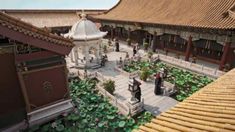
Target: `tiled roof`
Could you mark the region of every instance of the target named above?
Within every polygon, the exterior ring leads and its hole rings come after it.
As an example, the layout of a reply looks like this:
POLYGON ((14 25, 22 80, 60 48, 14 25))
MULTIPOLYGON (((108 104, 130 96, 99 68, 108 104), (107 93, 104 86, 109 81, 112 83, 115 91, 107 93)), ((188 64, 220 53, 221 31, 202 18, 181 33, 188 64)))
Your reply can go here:
POLYGON ((74 45, 71 40, 65 38, 57 35, 52 34, 47 31, 43 29, 41 29, 30 24, 22 21, 15 18, 11 17, 8 15, 4 13, 0 12, 0 25, 9 29, 19 32, 21 32, 28 36, 35 38, 52 43, 53 44, 54 44, 67 47, 73 47, 74 45))
POLYGON ((235 68, 215 81, 208 85, 203 88, 182 102, 177 104, 176 106, 154 118, 151 122, 139 127, 139 131, 167 131, 171 132, 178 131, 189 131, 193 132, 198 131, 211 131, 216 132, 221 131, 219 132, 235 131, 235 68))
POLYGON ((119 4, 110 10, 105 14, 94 17, 97 19, 104 20, 134 22, 156 24, 165 25, 182 26, 197 27, 204 28, 227 29, 235 29, 235 19, 229 15, 229 11, 233 4, 235 4, 235 0, 120 0, 119 4))
MULTIPOLYGON (((47 27, 62 27, 71 26, 76 23, 79 19, 79 17, 77 14, 77 13, 81 13, 81 11, 71 10, 73 11, 62 11, 64 10, 58 11, 49 11, 45 10, 33 11, 28 10, 26 11, 14 11, 6 10, 8 11, 4 11, 11 16, 18 18, 19 18, 23 21, 29 23, 33 25, 41 28, 46 26, 47 27)), ((93 16, 105 11, 101 10, 95 10, 93 11, 85 11, 86 14, 89 15, 93 16)))

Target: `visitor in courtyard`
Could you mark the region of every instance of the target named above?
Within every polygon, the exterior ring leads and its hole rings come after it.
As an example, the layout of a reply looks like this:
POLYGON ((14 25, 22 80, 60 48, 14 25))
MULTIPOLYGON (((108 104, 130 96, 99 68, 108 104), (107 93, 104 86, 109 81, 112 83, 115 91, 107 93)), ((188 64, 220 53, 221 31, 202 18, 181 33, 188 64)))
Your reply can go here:
POLYGON ((168 74, 168 72, 166 68, 163 70, 163 77, 164 79, 167 78, 168 74))
POLYGON ((126 54, 126 58, 130 58, 129 57, 128 51, 126 54))
POLYGON ((137 45, 134 45, 133 48, 133 55, 134 57, 137 52, 137 45))
POLYGON ((136 44, 137 48, 136 46, 137 51, 140 50, 140 45, 141 44, 137 43, 136 44))
POLYGON ((162 79, 160 75, 160 73, 159 71, 156 75, 155 73, 155 87, 154 91, 155 95, 160 95, 163 93, 161 91, 162 79))
POLYGON ((123 63, 122 57, 121 56, 119 61, 120 65, 123 63))
POLYGON ((104 55, 105 61, 106 63, 108 60, 108 56, 106 54, 104 55))
POLYGON ((196 57, 194 55, 192 62, 192 63, 196 63, 196 57))
POLYGON ((105 60, 106 60, 105 56, 102 56, 101 63, 102 68, 104 65, 105 67, 105 60))
POLYGON ((114 51, 119 52, 119 41, 116 37, 115 42, 116 50, 114 51))
POLYGON ((112 44, 112 42, 110 38, 108 41, 108 45, 111 46, 112 44))
POLYGON ((88 76, 87 70, 85 68, 84 73, 84 78, 87 78, 88 76))

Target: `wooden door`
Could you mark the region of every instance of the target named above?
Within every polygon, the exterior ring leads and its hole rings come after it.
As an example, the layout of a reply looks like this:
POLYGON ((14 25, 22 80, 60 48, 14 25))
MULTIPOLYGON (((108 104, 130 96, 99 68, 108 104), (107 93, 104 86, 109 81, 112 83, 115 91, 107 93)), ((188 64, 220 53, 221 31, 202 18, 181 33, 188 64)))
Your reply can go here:
POLYGON ((13 47, 0 47, 0 108, 1 106, 0 113, 0 128, 8 126, 21 121, 25 118, 25 106, 23 97, 18 79, 14 61, 14 58, 13 47))

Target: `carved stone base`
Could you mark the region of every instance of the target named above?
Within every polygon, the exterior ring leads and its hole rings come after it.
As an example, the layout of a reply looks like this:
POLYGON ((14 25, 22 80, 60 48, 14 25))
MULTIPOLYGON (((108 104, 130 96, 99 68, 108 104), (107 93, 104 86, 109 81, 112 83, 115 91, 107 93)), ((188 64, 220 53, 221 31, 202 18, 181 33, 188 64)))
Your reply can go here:
POLYGON ((134 98, 136 97, 131 97, 128 101, 128 102, 130 105, 134 105, 138 103, 139 102, 138 99, 134 98))

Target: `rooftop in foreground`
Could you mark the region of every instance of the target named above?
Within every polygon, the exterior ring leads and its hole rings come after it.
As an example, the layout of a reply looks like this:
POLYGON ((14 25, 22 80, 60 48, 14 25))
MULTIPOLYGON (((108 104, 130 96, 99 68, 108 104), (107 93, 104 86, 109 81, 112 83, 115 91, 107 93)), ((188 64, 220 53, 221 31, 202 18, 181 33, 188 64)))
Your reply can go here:
POLYGON ((142 126, 140 126, 139 131, 172 131, 170 132, 179 131, 235 131, 235 105, 234 103, 235 99, 234 95, 235 89, 235 68, 212 83, 206 86, 182 102, 178 104, 174 107, 158 116, 154 119, 152 119, 151 123, 148 123, 142 126))
POLYGON ((182 26, 191 27, 208 28, 221 29, 235 29, 235 14, 233 10, 235 5, 235 0, 121 0, 119 3, 105 14, 96 17, 97 19, 104 20, 116 21, 127 22, 135 22, 151 24, 164 25, 182 26))

